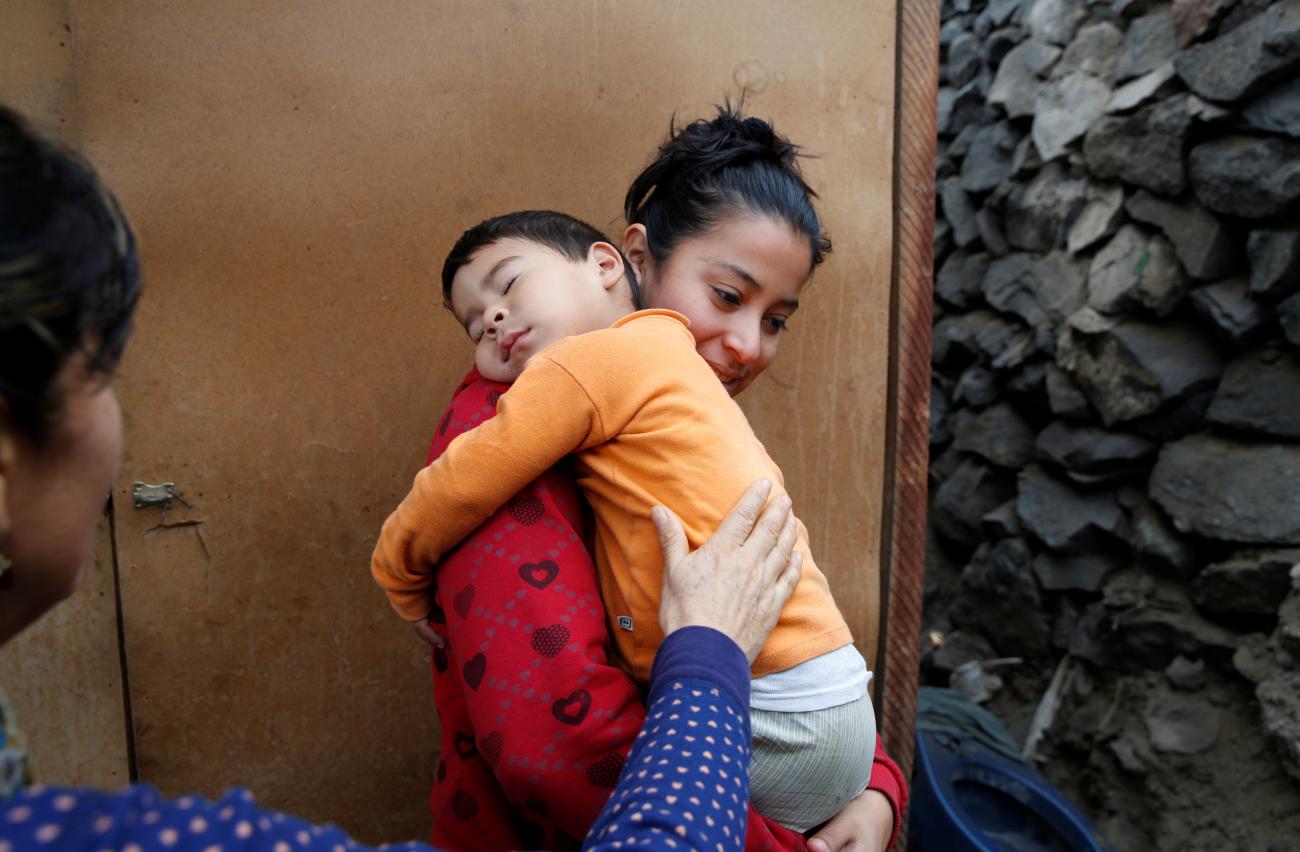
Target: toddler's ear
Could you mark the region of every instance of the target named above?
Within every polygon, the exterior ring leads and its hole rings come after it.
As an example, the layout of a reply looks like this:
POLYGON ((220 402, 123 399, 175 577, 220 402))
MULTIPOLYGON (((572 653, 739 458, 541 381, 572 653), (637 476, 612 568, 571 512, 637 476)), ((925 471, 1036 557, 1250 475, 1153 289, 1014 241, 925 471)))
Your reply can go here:
POLYGON ((623 259, 619 252, 611 244, 604 242, 596 242, 589 248, 589 259, 597 265, 599 277, 604 289, 609 290, 623 280, 625 271, 623 259))

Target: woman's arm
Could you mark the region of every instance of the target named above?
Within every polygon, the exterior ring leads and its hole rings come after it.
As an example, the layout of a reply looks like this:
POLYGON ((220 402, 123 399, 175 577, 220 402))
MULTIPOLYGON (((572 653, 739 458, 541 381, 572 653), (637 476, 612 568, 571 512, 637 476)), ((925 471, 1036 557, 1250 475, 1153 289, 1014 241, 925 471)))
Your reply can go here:
MULTIPOLYGON (((194 795, 167 800, 149 785, 135 785, 113 793, 83 788, 32 787, 0 806, 0 847, 17 850, 41 849, 94 852, 103 849, 131 849, 147 852, 181 849, 266 850, 276 849, 331 851, 339 849, 364 850, 372 848, 356 844, 338 826, 321 826, 261 807, 247 790, 232 789, 215 803, 194 795)), ((414 842, 387 846, 389 850, 429 851, 426 845, 414 842)))
POLYGON ((601 851, 630 845, 639 848, 686 850, 744 849, 746 837, 750 732, 748 707, 749 667, 746 655, 735 642, 711 627, 685 627, 669 635, 660 647, 654 664, 646 725, 633 746, 618 786, 602 811, 582 848, 601 851))
MULTIPOLYGON (((666 584, 675 565, 678 590, 693 589, 689 596, 665 598, 661 611, 661 621, 667 613, 668 620, 661 625, 666 633, 685 621, 672 610, 689 605, 698 624, 731 624, 742 644, 756 642, 752 653, 757 653, 775 623, 753 618, 745 604, 763 608, 745 600, 740 607, 733 595, 721 594, 709 585, 715 578, 705 564, 715 569, 734 557, 732 550, 737 543, 719 534, 692 555, 698 561, 686 572, 682 558, 686 551, 685 537, 677 519, 663 509, 657 509, 655 515, 665 554, 666 584)), ((906 784, 900 769, 884 751, 879 735, 867 790, 853 800, 815 835, 808 845, 817 852, 837 852, 850 848, 873 852, 884 852, 896 839, 907 796, 906 784)), ((753 496, 752 489, 736 508, 742 511, 746 500, 753 496)), ((782 551, 779 547, 772 555, 778 560, 782 551)), ((789 506, 788 498, 781 498, 787 511, 789 506)), ((792 555, 787 547, 783 552, 787 558, 792 555)), ((765 587, 767 594, 775 591, 770 587, 765 587)), ((788 524, 796 523, 791 515, 788 524)))
POLYGON ((801 561, 794 552, 795 531, 788 501, 775 502, 758 516, 771 483, 759 483, 749 489, 719 532, 719 542, 688 555, 681 523, 662 506, 653 511, 665 557, 664 587, 659 618, 667 635, 654 660, 647 722, 633 748, 617 789, 604 808, 583 848, 604 849, 633 845, 662 849, 740 849, 744 847, 750 749, 749 664, 757 655, 799 580, 801 561), (734 563, 736 531, 744 528, 738 552, 761 563, 758 570, 743 574, 729 569, 734 563))

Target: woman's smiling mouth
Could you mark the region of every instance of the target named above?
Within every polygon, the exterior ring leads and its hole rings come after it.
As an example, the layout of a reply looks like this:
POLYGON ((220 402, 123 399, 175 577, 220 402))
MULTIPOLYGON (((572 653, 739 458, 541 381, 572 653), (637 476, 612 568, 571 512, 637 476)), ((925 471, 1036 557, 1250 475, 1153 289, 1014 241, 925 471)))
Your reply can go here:
POLYGON ((724 368, 711 361, 707 362, 712 369, 719 380, 730 395, 734 396, 740 386, 745 374, 737 371, 724 368))

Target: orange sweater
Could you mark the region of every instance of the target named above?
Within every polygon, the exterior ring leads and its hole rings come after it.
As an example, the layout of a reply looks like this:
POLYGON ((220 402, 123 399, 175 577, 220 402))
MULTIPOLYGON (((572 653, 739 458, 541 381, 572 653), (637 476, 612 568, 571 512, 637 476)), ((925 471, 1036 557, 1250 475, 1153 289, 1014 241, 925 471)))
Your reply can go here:
MULTIPOLYGON (((526 485, 569 453, 576 453, 577 482, 593 511, 596 537, 594 554, 612 634, 635 676, 647 682, 656 649, 664 637, 657 620, 662 580, 662 557, 649 509, 665 504, 682 520, 692 549, 709 538, 749 484, 765 476, 774 482, 772 498, 783 492, 782 475, 710 368, 697 354, 685 318, 668 310, 634 312, 607 329, 563 339, 534 356, 510 390, 498 402, 496 417, 457 438, 440 458, 417 475, 411 491, 383 525, 370 571, 400 616, 414 622, 430 611, 429 589, 435 562, 526 485)), ((804 555, 803 576, 752 669, 755 676, 781 671, 852 642, 850 633, 809 553, 806 530, 800 523, 797 547, 804 555)))

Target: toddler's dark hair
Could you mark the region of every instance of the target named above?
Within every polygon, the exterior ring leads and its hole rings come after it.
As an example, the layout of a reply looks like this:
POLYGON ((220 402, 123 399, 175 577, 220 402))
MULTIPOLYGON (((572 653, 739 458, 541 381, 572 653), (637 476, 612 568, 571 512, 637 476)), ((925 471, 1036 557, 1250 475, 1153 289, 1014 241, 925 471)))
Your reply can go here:
POLYGON ((645 224, 650 255, 658 262, 665 261, 683 239, 707 233, 730 214, 753 213, 775 218, 809 239, 812 267, 817 267, 831 250, 831 243, 813 207, 814 192, 804 180, 798 165, 799 149, 760 118, 742 116, 739 106, 726 102, 713 120, 700 119, 680 128, 670 122, 669 137, 660 148, 654 161, 633 181, 625 197, 624 212, 628 224, 645 224))
POLYGON ((129 334, 140 285, 135 239, 124 213, 89 165, 60 147, 35 135, 17 113, 0 106, 0 392, 17 427, 38 444, 55 424, 63 403, 55 380, 71 353, 85 350, 92 372, 111 373, 121 358, 129 334))
MULTIPOLYGON (((587 258, 591 246, 597 242, 609 242, 606 236, 593 226, 567 214, 544 210, 530 210, 510 213, 490 218, 465 231, 455 244, 444 262, 441 275, 444 304, 450 308, 452 283, 457 272, 470 261, 475 253, 481 249, 508 238, 523 239, 549 247, 573 262, 579 262, 587 258)), ((640 290, 632 267, 624 259, 624 269, 636 306, 641 304, 640 290)))

